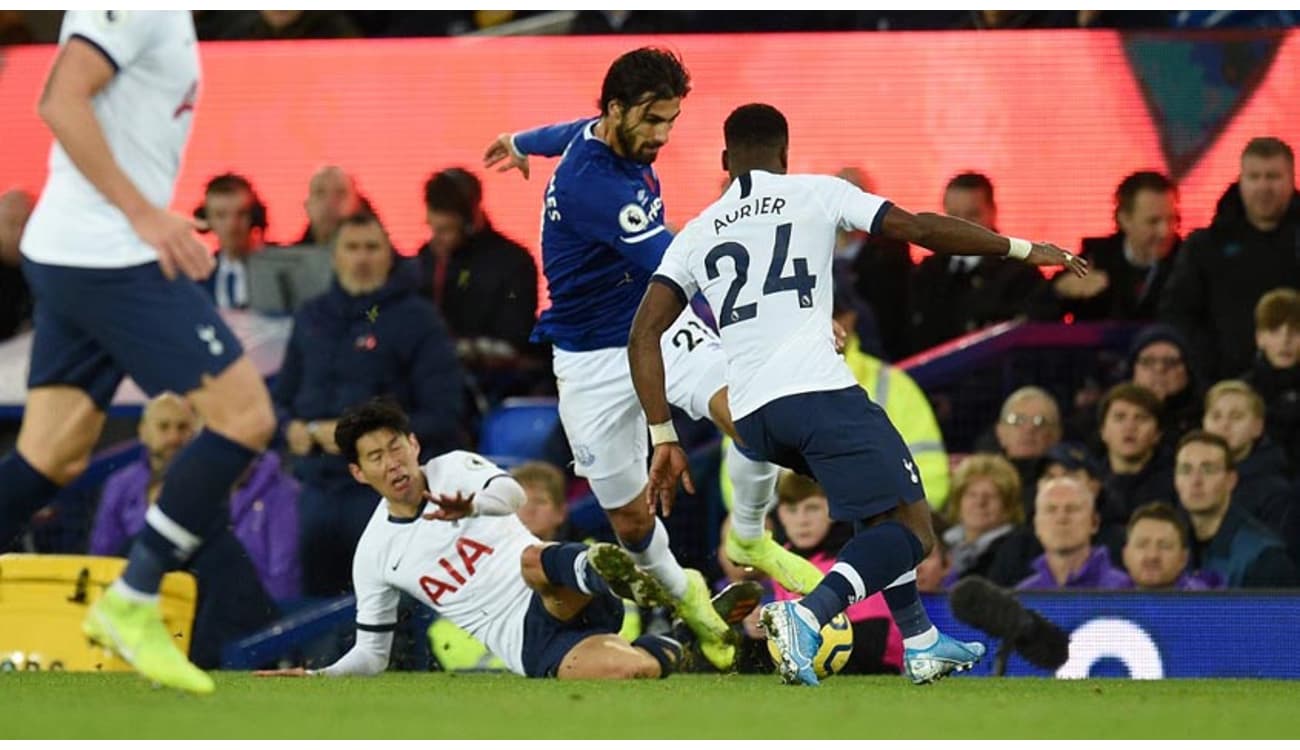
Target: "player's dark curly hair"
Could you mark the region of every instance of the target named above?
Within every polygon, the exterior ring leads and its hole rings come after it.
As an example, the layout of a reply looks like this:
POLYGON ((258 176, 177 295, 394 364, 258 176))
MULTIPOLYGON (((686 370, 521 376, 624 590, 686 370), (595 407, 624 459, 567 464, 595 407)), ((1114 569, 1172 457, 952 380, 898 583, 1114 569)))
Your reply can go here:
POLYGON ((626 53, 616 59, 607 72, 602 85, 599 107, 602 114, 607 113, 611 103, 617 101, 628 107, 651 101, 685 97, 690 91, 690 76, 679 56, 672 52, 661 48, 644 47, 626 53))
POLYGON ((342 455, 351 463, 358 463, 357 442, 364 436, 380 429, 389 429, 401 435, 409 435, 411 431, 409 419, 400 406, 391 397, 377 397, 346 409, 336 424, 334 437, 342 455))
POLYGON ((782 113, 773 106, 759 103, 750 103, 737 108, 727 118, 724 123, 724 133, 725 143, 728 150, 742 150, 748 148, 778 148, 788 144, 789 136, 788 122, 782 113))

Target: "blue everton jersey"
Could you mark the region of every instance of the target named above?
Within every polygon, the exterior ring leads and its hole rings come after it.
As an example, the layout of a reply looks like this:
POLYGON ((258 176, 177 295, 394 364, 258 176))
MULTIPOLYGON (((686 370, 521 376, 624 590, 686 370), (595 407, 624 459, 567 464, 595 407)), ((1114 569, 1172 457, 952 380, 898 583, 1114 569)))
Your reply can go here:
POLYGON ((544 195, 541 240, 543 266, 552 305, 541 314, 531 340, 551 343, 565 351, 583 351, 626 346, 631 323, 649 281, 672 237, 665 224, 659 180, 651 166, 617 156, 593 131, 596 120, 591 119, 519 133, 513 141, 521 153, 551 156, 564 153, 544 195))

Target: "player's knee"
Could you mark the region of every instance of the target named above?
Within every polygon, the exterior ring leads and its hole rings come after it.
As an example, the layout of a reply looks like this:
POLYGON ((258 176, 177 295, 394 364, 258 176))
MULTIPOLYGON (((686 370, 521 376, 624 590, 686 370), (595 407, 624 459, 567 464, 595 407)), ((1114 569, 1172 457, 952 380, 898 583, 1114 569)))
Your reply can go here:
POLYGON ((61 487, 66 487, 77 479, 90 467, 90 456, 71 456, 63 458, 56 463, 48 466, 32 465, 55 484, 61 487))
POLYGON ((612 526, 618 538, 627 544, 635 544, 645 539, 654 529, 654 517, 650 514, 646 505, 637 498, 623 507, 607 511, 612 526))
POLYGON ((530 545, 522 551, 520 560, 521 574, 527 585, 534 590, 538 590, 548 585, 548 581, 542 563, 542 551, 545 545, 530 545))
POLYGON ((274 413, 269 401, 263 402, 259 399, 250 399, 249 402, 233 404, 231 409, 223 411, 222 415, 211 426, 226 437, 252 450, 259 451, 265 450, 275 433, 277 425, 274 413))

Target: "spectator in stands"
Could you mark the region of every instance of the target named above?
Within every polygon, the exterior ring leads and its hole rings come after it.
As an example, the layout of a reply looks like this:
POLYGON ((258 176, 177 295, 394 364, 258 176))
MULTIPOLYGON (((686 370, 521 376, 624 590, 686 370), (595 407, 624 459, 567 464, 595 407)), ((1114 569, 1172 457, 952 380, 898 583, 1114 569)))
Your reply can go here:
MULTIPOLYGON (((164 473, 179 450, 192 438, 197 428, 197 418, 186 399, 167 391, 146 403, 137 431, 144 452, 139 459, 112 473, 104 483, 89 546, 90 555, 124 556, 132 539, 144 526, 146 512, 158 498, 164 473)), ((301 570, 298 557, 298 483, 280 471, 280 457, 272 451, 259 456, 233 487, 229 509, 230 529, 246 552, 266 593, 278 602, 299 598, 301 570)))
POLYGON ((1231 494, 1237 479, 1231 448, 1223 438, 1203 431, 1194 431, 1183 437, 1179 444, 1176 457, 1175 480, 1180 503, 1190 517, 1194 540, 1193 544, 1194 560, 1200 570, 1218 573, 1230 588, 1255 588, 1288 587, 1297 584, 1295 568, 1289 559, 1282 541, 1265 526, 1232 503, 1231 494))
POLYGON ((458 447, 457 423, 463 406, 463 383, 449 335, 433 304, 417 296, 405 275, 392 273, 395 255, 381 222, 372 214, 360 213, 347 217, 338 232, 333 253, 335 280, 329 292, 307 302, 296 314, 284 361, 272 394, 296 474, 303 485, 300 509, 305 594, 326 597, 351 589, 351 554, 375 507, 375 494, 353 480, 334 440, 334 423, 346 407, 375 396, 390 395, 408 412, 423 455, 429 457, 458 447))
POLYGON ((267 226, 267 210, 249 181, 241 175, 226 172, 213 178, 206 184, 204 201, 195 212, 196 218, 206 223, 218 242, 217 269, 202 283, 213 296, 218 307, 241 309, 249 307, 250 301, 249 290, 250 256, 260 251, 267 226))
MULTIPOLYGON (((852 295, 847 298, 866 306, 870 321, 864 320, 864 313, 859 311, 855 326, 845 329, 852 331, 863 325, 873 325, 880 342, 880 351, 873 351, 866 332, 858 330, 863 350, 887 361, 899 361, 909 353, 908 342, 909 280, 912 270, 910 246, 907 242, 886 237, 881 233, 874 234, 841 228, 837 233, 834 264, 837 297, 844 285, 852 295)), ((870 176, 858 168, 847 167, 838 171, 837 176, 868 192, 875 192, 870 176)))
POLYGON ((1294 489, 1287 478, 1291 471, 1285 451, 1264 433, 1266 408, 1262 398, 1243 380, 1225 380, 1214 385, 1206 394, 1203 429, 1222 438, 1229 444, 1238 479, 1232 493, 1232 505, 1245 511, 1281 537, 1285 533, 1285 526, 1292 508, 1294 489))
POLYGON ((437 305, 458 345, 459 354, 468 362, 513 357, 525 351, 536 319, 538 276, 533 256, 522 246, 495 230, 482 207, 482 184, 474 174, 461 168, 450 168, 433 174, 424 185, 425 216, 433 237, 416 253, 421 292, 437 305))
POLYGON ((1092 545, 1091 538, 1100 526, 1100 517, 1095 507, 1095 496, 1084 484, 1068 477, 1047 480, 1039 487, 1034 518, 1035 533, 1045 552, 1031 564, 1035 573, 1015 586, 1019 590, 1054 589, 1130 589, 1133 583, 1126 574, 1112 565, 1110 555, 1105 547, 1092 545))
POLYGON ((1102 509, 1103 522, 1124 524, 1138 507, 1154 500, 1172 504, 1174 495, 1171 469, 1168 459, 1157 453, 1161 438, 1160 422, 1162 407, 1156 395, 1146 388, 1132 383, 1120 383, 1110 389, 1103 398, 1099 408, 1100 435, 1105 451, 1103 482, 1109 504, 1102 509))
MULTIPOLYGON (((1033 527, 1037 496, 1047 482, 1060 478, 1070 478, 1085 486, 1094 498, 1094 505, 1102 519, 1119 517, 1119 511, 1115 510, 1102 482, 1103 471, 1098 462, 1080 444, 1058 443, 1049 450, 1043 460, 1043 471, 1032 487, 1030 504, 1025 510, 1026 524, 1017 525, 1012 532, 1006 535, 989 566, 986 577, 1002 586, 1013 586, 1033 572, 1032 564, 1044 551, 1033 527)), ((1090 540, 1094 546, 1106 547, 1113 560, 1120 559, 1124 542, 1124 527, 1121 523, 1103 521, 1090 540)))
POLYGON ((313 245, 325 248, 333 248, 335 238, 344 218, 369 207, 364 205, 357 188, 355 178, 338 166, 328 165, 320 168, 310 179, 308 196, 303 204, 309 221, 299 245, 313 245))
POLYGON ((1135 337, 1130 348, 1129 364, 1132 382, 1152 392, 1161 402, 1161 426, 1164 442, 1161 447, 1162 453, 1171 456, 1178 439, 1184 433, 1200 426, 1202 415, 1202 390, 1195 372, 1189 365, 1190 352, 1185 340, 1177 330, 1165 324, 1153 324, 1142 329, 1135 337))
POLYGON ((33 308, 33 299, 21 270, 21 256, 19 252, 19 240, 33 206, 33 197, 23 190, 11 190, 0 195, 0 341, 7 339, 29 327, 33 308))
POLYGON ((1182 591, 1200 591, 1222 587, 1222 583, 1217 575, 1196 573, 1188 570, 1190 559, 1190 533, 1185 522, 1175 509, 1166 504, 1157 502, 1144 505, 1135 511, 1128 525, 1123 557, 1125 567, 1136 588, 1142 590, 1172 589, 1182 591))
MULTIPOLYGON (((824 572, 830 570, 841 547, 853 534, 852 525, 831 520, 828 501, 820 485, 808 478, 787 470, 782 472, 777 487, 777 515, 791 550, 808 559, 824 572)), ((902 637, 881 594, 877 592, 845 610, 854 629, 854 649, 843 673, 862 674, 899 673, 902 665, 902 637)), ((798 594, 791 592, 772 582, 777 601, 798 598, 798 594)))
POLYGON ((1179 212, 1177 187, 1160 172, 1140 171, 1125 177, 1115 192, 1115 219, 1118 231, 1110 236, 1083 238, 1080 253, 1089 260, 1090 272, 1086 277, 1059 273, 1039 296, 1034 317, 1057 320, 1066 315, 1073 321, 1127 320, 1155 320, 1162 290, 1173 268, 1179 245, 1179 212))
MULTIPOLYGON (((926 394, 904 370, 892 366, 862 350, 856 333, 850 333, 843 352, 844 359, 856 380, 885 411, 909 448, 932 506, 940 509, 949 497, 950 463, 940 428, 926 394)), ((834 295, 834 319, 848 332, 855 331, 856 313, 843 298, 842 290, 837 288, 834 295)))
POLYGON ((1031 517, 1035 493, 1035 484, 1043 468, 1044 458, 1052 447, 1058 444, 1062 436, 1061 416, 1056 400, 1044 389, 1034 386, 1024 386, 1011 393, 1003 402, 994 432, 998 446, 1019 473, 1025 519, 1031 517))
POLYGON ((1250 367, 1252 356, 1252 312, 1263 293, 1280 286, 1300 287, 1300 255, 1295 252, 1300 222, 1300 197, 1295 188, 1294 152, 1285 142, 1273 137, 1252 138, 1243 151, 1239 181, 1229 187, 1220 200, 1211 226, 1192 233, 1187 239, 1161 300, 1160 317, 1178 327, 1190 343, 1194 368, 1212 381, 1240 374, 1250 367))
POLYGON ((1271 440, 1286 449, 1291 470, 1300 469, 1300 294, 1295 289, 1281 288, 1266 293, 1255 308, 1255 338, 1258 351, 1252 368, 1242 378, 1259 393, 1267 406, 1265 429, 1271 440))
POLYGON ((1007 460, 995 454, 974 454, 961 461, 956 470, 951 499, 947 508, 947 517, 952 524, 942 536, 950 551, 950 569, 943 581, 944 588, 949 587, 959 579, 971 575, 986 576, 998 549, 1015 527, 1024 522, 1019 473, 1007 460))
MULTIPOLYGON (((1023 316, 1026 304, 1046 282, 1040 272, 1032 266, 995 256, 953 256, 934 254, 924 259, 913 272, 910 293, 910 319, 912 326, 912 352, 924 350, 989 325, 1023 316)), ((946 214, 967 220, 996 232, 997 210, 992 182, 983 174, 968 172, 956 175, 948 182, 943 198, 943 209, 946 214)))
POLYGON ((510 473, 524 489, 526 497, 525 505, 518 510, 519 518, 529 530, 542 541, 582 541, 573 537, 572 529, 567 520, 566 478, 561 470, 552 464, 541 461, 529 461, 513 468, 510 473))

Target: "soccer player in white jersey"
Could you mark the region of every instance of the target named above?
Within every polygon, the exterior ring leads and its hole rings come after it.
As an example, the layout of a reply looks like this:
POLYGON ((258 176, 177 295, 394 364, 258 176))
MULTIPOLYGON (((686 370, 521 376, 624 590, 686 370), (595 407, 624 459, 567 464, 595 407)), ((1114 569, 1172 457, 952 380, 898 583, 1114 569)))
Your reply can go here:
MULTIPOLYGON (((299 668, 261 672, 268 676, 376 674, 387 668, 400 595, 405 592, 478 639, 516 675, 573 679, 665 677, 675 669, 681 657, 681 644, 666 636, 644 635, 629 644, 618 635, 624 612, 622 601, 612 593, 610 583, 652 587, 658 604, 666 604, 667 595, 652 577, 638 569, 618 546, 544 543, 528 531, 516 514, 525 501, 525 492, 512 476, 477 454, 455 450, 418 465, 419 446, 405 414, 391 401, 376 399, 348 410, 338 422, 334 435, 355 480, 376 490, 382 497, 354 552, 353 577, 357 601, 357 635, 354 647, 336 663, 315 672, 299 668), (594 560, 599 554, 621 559, 624 576, 612 581, 596 571, 594 560)), ((753 594, 740 618, 757 604, 759 596, 753 594)))
POLYGON ((194 26, 189 11, 68 11, 63 18, 58 52, 40 99, 39 114, 54 134, 47 182, 22 238, 23 270, 37 300, 26 406, 16 450, 0 461, 0 548, 7 546, 31 515, 86 468, 114 392, 127 373, 150 395, 166 390, 185 394, 204 419, 205 430, 177 455, 121 577, 92 607, 82 628, 90 638, 117 652, 141 673, 162 684, 202 693, 213 691, 212 679, 187 661, 162 623, 156 595, 164 572, 181 566, 224 521, 230 487, 268 443, 276 423, 263 380, 196 281, 213 269, 211 253, 195 238, 192 221, 167 210, 188 138, 199 87, 200 67, 194 26))
MULTIPOLYGON (((646 431, 627 369, 626 346, 631 321, 646 286, 672 236, 664 222, 665 211, 653 162, 666 144, 690 87, 688 73, 674 53, 643 47, 620 56, 607 71, 600 94, 601 115, 497 137, 487 149, 484 165, 516 168, 528 176, 528 155, 562 156, 545 194, 541 238, 542 259, 552 304, 540 317, 532 340, 552 343, 559 395, 559 413, 575 459, 575 473, 588 479, 618 538, 640 565, 668 587, 684 620, 700 636, 702 652, 716 667, 725 668, 735 660, 729 631, 709 607, 706 583, 697 571, 683 569, 670 550, 666 528, 638 500, 646 484, 646 431)), ((792 591, 808 591, 822 579, 818 568, 772 541, 763 520, 775 501, 776 466, 751 460, 729 446, 726 461, 735 496, 732 530, 726 541, 727 554, 739 564, 759 567, 792 591)), ((732 434, 725 398, 725 363, 716 335, 688 308, 663 335, 670 400, 694 419, 711 418, 725 433, 732 434)))
POLYGON ((828 330, 832 311, 832 259, 837 229, 863 230, 922 245, 938 253, 1011 256, 1035 265, 1065 265, 1071 272, 1087 273, 1084 261, 1052 245, 1004 237, 962 220, 931 214, 913 215, 836 177, 787 174, 788 127, 784 116, 772 106, 753 104, 738 108, 725 120, 723 164, 734 180, 723 196, 684 228, 666 252, 634 319, 629 346, 631 373, 648 420, 654 448, 647 495, 649 505, 671 505, 679 479, 689 479, 685 457, 672 428, 665 391, 660 337, 696 291, 702 291, 717 312, 726 357, 730 407, 741 446, 755 458, 767 459, 813 477, 826 489, 833 519, 854 523, 857 529, 822 582, 800 600, 766 606, 762 621, 783 656, 779 669, 787 682, 818 683, 811 661, 820 644, 820 628, 848 605, 881 590, 904 637, 906 671, 914 683, 922 684, 971 667, 985 653, 982 643, 961 643, 939 632, 930 622, 917 593, 914 569, 935 543, 929 512, 914 461, 882 409, 870 400, 836 352, 828 330))

